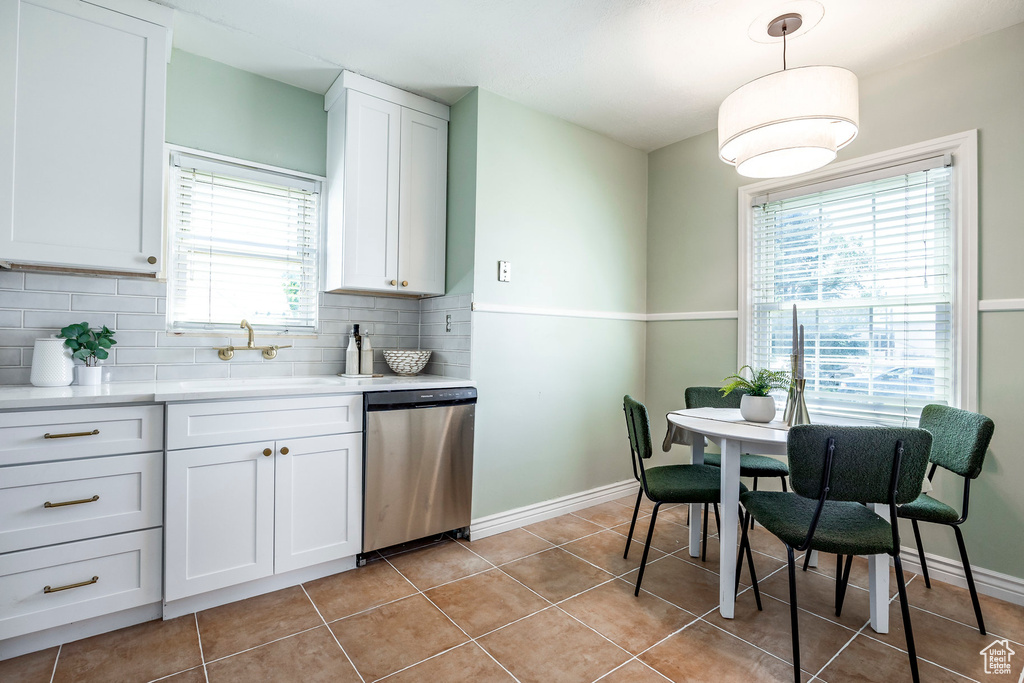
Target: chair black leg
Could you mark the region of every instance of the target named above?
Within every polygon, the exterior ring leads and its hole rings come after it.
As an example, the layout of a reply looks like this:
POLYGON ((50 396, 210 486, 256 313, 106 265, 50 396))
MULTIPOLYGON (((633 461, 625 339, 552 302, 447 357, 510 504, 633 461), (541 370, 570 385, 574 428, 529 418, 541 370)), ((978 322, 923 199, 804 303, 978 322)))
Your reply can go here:
POLYGON ((918 520, 912 519, 911 521, 917 547, 919 559, 925 584, 927 588, 931 588, 930 584, 930 580, 926 564, 926 560, 919 528, 918 520))
POLYGON ((708 538, 709 511, 708 504, 704 504, 703 525, 703 532, 701 554, 701 561, 704 562, 706 561, 708 538))
POLYGON ((720 517, 718 504, 714 502, 713 506, 716 525, 716 533, 720 533, 720 517))
POLYGON ((805 553, 802 569, 802 571, 806 572, 809 566, 810 557, 812 552, 808 549, 805 553))
POLYGON ((657 514, 660 507, 661 503, 657 502, 654 506, 643 553, 639 569, 634 595, 638 597, 641 586, 647 560, 653 536, 657 514))
POLYGON ((627 537, 623 558, 628 560, 628 555, 634 531, 643 494, 643 489, 642 486, 638 492, 635 506, 629 531, 627 537))
POLYGON ((908 653, 910 660, 912 679, 914 683, 920 683, 916 651, 912 629, 909 605, 906 592, 906 588, 900 556, 897 553, 894 557, 894 567, 896 575, 900 600, 908 653))
POLYGON ((784 492, 788 492, 787 477, 783 476, 779 479, 781 479, 781 483, 782 491, 784 492))
POLYGON ((836 600, 836 616, 840 617, 845 598, 852 566, 853 555, 847 555, 844 568, 842 565, 842 555, 837 556, 837 577, 836 600))
POLYGON ((756 477, 753 477, 753 491, 757 491, 758 489, 758 477, 754 476, 756 477))
POLYGON ((735 589, 738 594, 740 571, 742 564, 742 559, 745 551, 753 590, 757 607, 759 611, 763 611, 759 588, 748 535, 747 532, 748 524, 752 524, 753 519, 748 512, 741 517, 742 525, 742 535, 739 554, 737 562, 736 581, 735 589))
POLYGON ((969 561, 965 544, 962 533, 959 526, 953 526, 958 544, 961 558, 965 574, 968 584, 981 635, 986 635, 986 631, 984 623, 980 604, 973 577, 973 573, 969 561))
POLYGON ((798 621, 798 612, 796 582, 796 569, 793 548, 787 544, 789 585, 790 595, 791 627, 794 667, 794 678, 797 683, 801 683, 800 655, 798 621))

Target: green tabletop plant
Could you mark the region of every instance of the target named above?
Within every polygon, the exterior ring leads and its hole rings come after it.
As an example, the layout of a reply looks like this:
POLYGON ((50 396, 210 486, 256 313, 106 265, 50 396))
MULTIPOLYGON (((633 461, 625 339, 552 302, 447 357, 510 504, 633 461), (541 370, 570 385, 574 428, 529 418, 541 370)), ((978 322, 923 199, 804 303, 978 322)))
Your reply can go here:
POLYGON ((727 382, 720 390, 724 397, 736 389, 745 389, 750 396, 761 397, 768 396, 771 391, 777 389, 788 390, 791 382, 790 373, 785 371, 775 371, 765 368, 755 369, 748 364, 740 368, 739 373, 749 369, 751 376, 750 380, 740 374, 735 374, 727 377, 722 381, 727 382))
POLYGON ((118 342, 113 338, 115 333, 105 326, 97 330, 91 329, 88 322, 75 323, 61 329, 59 336, 65 339, 64 345, 71 349, 73 358, 83 361, 87 367, 95 367, 99 360, 106 360, 109 356, 108 349, 118 342))

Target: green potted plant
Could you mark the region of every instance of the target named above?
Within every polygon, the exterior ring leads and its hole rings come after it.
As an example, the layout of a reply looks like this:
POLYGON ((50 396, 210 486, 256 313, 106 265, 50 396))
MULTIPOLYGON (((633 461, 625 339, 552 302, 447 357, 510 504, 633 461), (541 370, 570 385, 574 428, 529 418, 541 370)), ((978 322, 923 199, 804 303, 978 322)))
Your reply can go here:
POLYGON ((740 407, 741 414, 746 421, 768 423, 775 417, 776 409, 774 398, 768 394, 774 390, 788 390, 791 381, 790 374, 784 371, 775 371, 765 368, 755 369, 748 365, 744 365, 738 373, 727 377, 723 381, 727 383, 720 389, 724 396, 737 389, 743 388, 748 392, 742 396, 740 407), (744 370, 749 370, 751 376, 749 380, 742 375, 744 370))
POLYGON ((61 329, 59 336, 65 339, 64 345, 71 349, 73 358, 80 360, 85 364, 77 367, 76 371, 79 385, 100 385, 102 369, 97 365, 98 361, 107 359, 109 355, 108 349, 117 343, 114 337, 114 332, 104 326, 97 330, 92 329, 86 321, 78 324, 72 324, 61 329))

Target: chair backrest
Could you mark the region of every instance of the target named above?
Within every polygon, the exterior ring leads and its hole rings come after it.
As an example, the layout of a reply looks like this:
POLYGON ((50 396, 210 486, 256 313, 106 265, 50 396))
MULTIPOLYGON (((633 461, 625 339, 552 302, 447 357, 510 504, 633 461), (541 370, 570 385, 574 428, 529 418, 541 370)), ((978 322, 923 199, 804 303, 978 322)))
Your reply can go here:
POLYGON ((748 392, 744 389, 737 389, 724 396, 718 387, 703 386, 686 387, 684 394, 685 405, 687 409, 700 408, 729 408, 738 409, 743 395, 748 392))
POLYGON ((631 447, 634 454, 642 459, 648 459, 653 455, 648 412, 645 406, 627 394, 623 400, 629 438, 631 447))
POLYGON ((915 428, 875 427, 853 427, 826 425, 800 425, 790 429, 788 439, 788 457, 793 489, 800 495, 809 498, 820 498, 825 476, 828 446, 831 438, 834 445, 829 482, 828 500, 867 503, 889 503, 893 485, 892 476, 898 441, 902 441, 903 450, 897 475, 895 503, 900 504, 911 502, 920 494, 932 438, 926 430, 915 428))
POLYGON ((994 422, 986 416, 970 411, 934 404, 923 408, 919 426, 932 434, 933 438, 929 461, 957 474, 972 479, 977 477, 981 472, 984 459, 994 431, 994 422))

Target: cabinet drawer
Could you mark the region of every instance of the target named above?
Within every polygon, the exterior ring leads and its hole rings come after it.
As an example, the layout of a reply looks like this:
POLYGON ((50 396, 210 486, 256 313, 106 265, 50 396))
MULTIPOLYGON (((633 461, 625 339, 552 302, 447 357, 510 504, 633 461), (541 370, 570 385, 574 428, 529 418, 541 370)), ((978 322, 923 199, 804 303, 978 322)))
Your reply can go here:
POLYGON ((172 404, 167 407, 167 450, 201 447, 354 432, 362 430, 362 394, 353 395, 172 404))
POLYGON ((0 555, 0 640, 159 601, 161 568, 161 531, 155 529, 111 536, 57 546, 0 555))
POLYGON ((0 472, 0 553, 159 526, 162 522, 162 452, 9 467, 0 472))
POLYGON ((161 406, 130 406, 0 413, 0 465, 75 459, 93 456, 135 453, 162 450, 163 423, 161 406))

